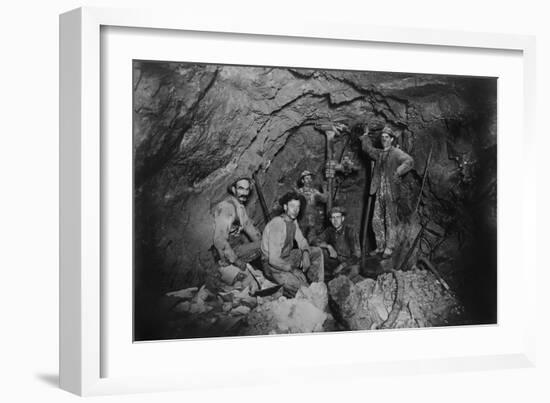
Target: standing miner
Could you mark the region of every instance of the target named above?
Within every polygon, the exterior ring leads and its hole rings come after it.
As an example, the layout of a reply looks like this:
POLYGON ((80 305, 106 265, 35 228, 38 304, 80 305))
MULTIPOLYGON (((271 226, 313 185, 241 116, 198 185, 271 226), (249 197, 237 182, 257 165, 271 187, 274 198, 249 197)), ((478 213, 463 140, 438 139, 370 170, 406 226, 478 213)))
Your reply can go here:
POLYGON ((321 232, 324 226, 324 210, 319 208, 321 204, 326 204, 329 196, 326 191, 321 192, 313 186, 313 175, 311 171, 306 170, 301 173, 298 183, 298 193, 304 197, 306 202, 305 206, 301 206, 302 212, 299 220, 300 226, 306 239, 310 242, 321 232))
POLYGON ((364 134, 360 137, 363 151, 375 162, 374 169, 371 180, 370 193, 371 197, 375 197, 375 202, 372 225, 376 240, 377 247, 374 253, 383 253, 382 258, 388 258, 392 255, 396 243, 397 209, 396 201, 401 177, 411 170, 414 162, 412 157, 392 144, 395 142, 395 135, 389 126, 383 128, 380 139, 382 149, 374 147, 366 125, 364 134))
POLYGON ((284 211, 281 215, 274 218, 266 225, 262 235, 261 248, 264 272, 267 278, 283 286, 284 294, 288 297, 293 297, 301 286, 307 286, 309 282, 324 282, 324 267, 322 251, 317 247, 310 247, 302 232, 296 220, 300 211, 302 196, 295 192, 287 192, 280 201, 284 211), (292 248, 295 240, 297 249, 292 248))

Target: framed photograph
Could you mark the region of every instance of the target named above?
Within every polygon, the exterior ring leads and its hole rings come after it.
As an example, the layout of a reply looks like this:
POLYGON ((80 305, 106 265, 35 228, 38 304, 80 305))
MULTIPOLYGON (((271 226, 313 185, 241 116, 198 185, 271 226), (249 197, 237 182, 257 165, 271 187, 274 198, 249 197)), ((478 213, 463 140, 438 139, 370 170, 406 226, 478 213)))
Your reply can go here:
POLYGON ((533 148, 534 39, 528 36, 380 28, 313 21, 262 23, 202 19, 157 12, 84 8, 60 16, 60 238, 60 381, 62 388, 83 395, 253 384, 303 377, 318 380, 355 375, 534 366, 534 287, 535 263, 527 242, 535 224, 530 173, 534 169, 533 148))

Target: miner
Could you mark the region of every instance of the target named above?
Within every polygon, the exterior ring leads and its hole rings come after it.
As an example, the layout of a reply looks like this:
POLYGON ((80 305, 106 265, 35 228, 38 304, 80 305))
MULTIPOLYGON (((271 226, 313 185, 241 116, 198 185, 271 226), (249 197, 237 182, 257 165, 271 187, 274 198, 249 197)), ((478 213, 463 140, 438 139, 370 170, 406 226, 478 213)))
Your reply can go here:
POLYGON ((328 197, 327 192, 321 192, 313 186, 313 174, 308 170, 304 170, 301 174, 298 183, 298 191, 306 200, 305 206, 301 206, 303 211, 299 219, 300 226, 308 242, 312 242, 317 235, 321 232, 324 226, 324 211, 319 209, 319 205, 327 203, 328 197))
POLYGON ((397 212, 396 200, 401 179, 413 166, 414 161, 412 157, 394 145, 395 135, 389 126, 383 128, 380 139, 382 149, 374 148, 367 125, 364 133, 361 137, 362 149, 375 163, 371 180, 370 195, 375 198, 372 226, 375 235, 377 247, 373 254, 383 254, 381 258, 389 258, 393 253, 396 242, 397 212))
POLYGON ((250 196, 252 180, 247 177, 241 177, 232 182, 228 187, 228 191, 229 195, 223 200, 217 204, 214 210, 214 246, 220 260, 220 266, 234 265, 244 271, 247 263, 252 261, 260 256, 260 249, 261 233, 254 225, 249 217, 245 207, 250 196))
POLYGON ((331 225, 317 238, 315 243, 322 248, 325 255, 325 280, 329 281, 338 275, 342 274, 354 279, 359 273, 359 265, 361 257, 361 250, 358 237, 357 232, 352 226, 345 223, 346 215, 346 211, 344 207, 336 206, 329 211, 331 225))
POLYGON ((293 297, 301 286, 307 286, 309 282, 324 282, 324 270, 323 255, 319 247, 310 247, 297 222, 303 197, 296 192, 291 191, 286 194, 279 200, 284 212, 280 215, 274 218, 268 223, 263 231, 261 245, 264 273, 269 279, 283 286, 284 294, 288 297, 293 297), (298 248, 292 248, 295 240, 298 248))

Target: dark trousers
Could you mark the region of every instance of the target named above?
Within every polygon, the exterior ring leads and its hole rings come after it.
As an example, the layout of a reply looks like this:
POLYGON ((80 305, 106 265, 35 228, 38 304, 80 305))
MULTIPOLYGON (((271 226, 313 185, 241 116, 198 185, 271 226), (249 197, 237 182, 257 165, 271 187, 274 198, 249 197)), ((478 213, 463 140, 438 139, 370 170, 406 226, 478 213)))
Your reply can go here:
MULTIPOLYGON (((300 269, 293 269, 290 271, 284 271, 276 269, 271 266, 264 259, 264 273, 267 278, 272 281, 283 286, 283 291, 286 297, 294 297, 297 291, 303 286, 307 287, 309 283, 316 282, 320 282, 324 281, 324 259, 320 248, 314 247, 310 247, 310 267, 305 273, 300 269)), ((300 267, 302 252, 298 249, 293 249, 290 253, 288 259, 293 267, 300 267)))

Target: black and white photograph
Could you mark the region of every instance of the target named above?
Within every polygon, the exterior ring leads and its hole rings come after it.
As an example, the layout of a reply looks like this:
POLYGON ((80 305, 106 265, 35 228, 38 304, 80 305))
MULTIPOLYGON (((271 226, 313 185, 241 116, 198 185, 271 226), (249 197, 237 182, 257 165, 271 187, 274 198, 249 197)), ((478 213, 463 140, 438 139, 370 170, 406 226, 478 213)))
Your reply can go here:
POLYGON ((550 279, 546 254, 550 217, 548 112, 550 108, 550 26, 544 1, 510 2, 466 0, 454 4, 433 0, 380 2, 288 0, 266 3, 249 0, 184 2, 171 0, 47 1, 6 2, 2 25, 3 126, 2 269, 8 275, 3 286, 2 402, 72 403, 88 399, 121 403, 295 401, 316 403, 365 401, 441 403, 550 401, 550 324, 545 318, 550 306, 545 296, 550 279))
POLYGON ((497 324, 497 78, 396 72, 337 70, 275 66, 243 66, 171 61, 133 60, 133 205, 134 341, 140 341, 305 333, 361 331, 497 324))

